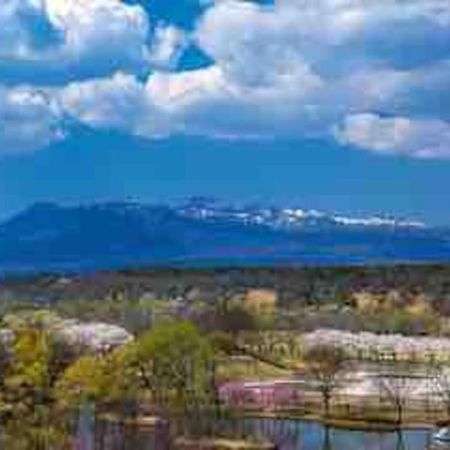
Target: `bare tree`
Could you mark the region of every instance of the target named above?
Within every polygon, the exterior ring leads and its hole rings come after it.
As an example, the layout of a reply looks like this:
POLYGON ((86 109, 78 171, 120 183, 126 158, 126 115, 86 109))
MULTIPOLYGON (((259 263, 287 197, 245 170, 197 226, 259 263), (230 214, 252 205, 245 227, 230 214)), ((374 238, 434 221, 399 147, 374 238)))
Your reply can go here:
POLYGON ((450 374, 449 367, 441 364, 434 364, 430 376, 430 381, 432 385, 432 391, 441 401, 445 409, 446 415, 448 420, 450 421, 450 374))
POLYGON ((341 348, 325 345, 320 345, 310 348, 304 356, 304 360, 306 364, 308 374, 318 382, 318 388, 322 397, 324 408, 324 416, 328 418, 330 411, 330 406, 333 392, 340 382, 342 372, 347 356, 345 352, 341 348))
POLYGON ((380 389, 381 394, 385 396, 395 409, 397 426, 399 426, 403 423, 404 413, 408 400, 408 396, 410 392, 412 379, 411 373, 408 373, 407 366, 401 370, 389 371, 379 373, 376 379, 380 389))

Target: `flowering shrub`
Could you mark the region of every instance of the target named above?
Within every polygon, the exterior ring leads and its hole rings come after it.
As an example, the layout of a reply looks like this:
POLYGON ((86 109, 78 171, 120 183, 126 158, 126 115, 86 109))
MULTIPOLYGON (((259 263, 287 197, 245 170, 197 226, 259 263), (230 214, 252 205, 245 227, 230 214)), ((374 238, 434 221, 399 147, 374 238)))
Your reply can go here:
POLYGON ((246 409, 257 409, 269 411, 276 411, 289 409, 301 406, 302 402, 302 394, 297 383, 288 381, 272 381, 270 382, 238 383, 227 383, 220 388, 219 394, 223 402, 230 407, 246 409))
POLYGON ((400 334, 376 334, 368 332, 353 333, 344 331, 328 329, 318 329, 313 332, 303 335, 303 348, 305 352, 318 346, 325 346, 339 348, 343 350, 352 357, 356 359, 375 359, 381 357, 402 360, 417 360, 428 361, 431 359, 447 359, 450 354, 450 339, 445 338, 404 336, 400 334))

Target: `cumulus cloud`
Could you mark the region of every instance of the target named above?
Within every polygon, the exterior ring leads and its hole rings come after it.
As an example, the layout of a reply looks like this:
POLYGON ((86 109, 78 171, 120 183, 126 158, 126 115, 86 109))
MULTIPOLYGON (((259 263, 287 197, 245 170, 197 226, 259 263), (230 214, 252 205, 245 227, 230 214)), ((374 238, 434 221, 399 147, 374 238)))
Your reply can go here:
MULTIPOLYGON (((416 98, 416 111, 428 109, 426 103, 421 105, 419 99, 411 94, 419 88, 425 90, 423 71, 401 71, 390 69, 358 71, 333 82, 320 77, 304 65, 266 83, 250 84, 237 79, 218 65, 202 69, 178 73, 156 72, 145 81, 139 81, 136 77, 120 74, 111 78, 73 84, 61 92, 63 109, 74 118, 96 128, 114 128, 150 138, 182 133, 241 139, 269 138, 282 136, 323 137, 331 134, 344 144, 351 143, 372 150, 362 141, 346 139, 347 126, 335 133, 336 125, 346 118, 366 117, 365 112, 372 110, 401 111, 410 110, 409 99, 416 98)), ((400 152, 413 156, 425 155, 425 150, 414 147, 408 152, 393 139, 394 134, 386 133, 381 153, 400 152)), ((437 149, 436 142, 427 149, 429 156, 450 156, 441 148, 437 149)), ((435 127, 421 126, 420 138, 423 143, 427 132, 435 133, 435 127)), ((430 119, 427 124, 438 122, 445 124, 444 120, 430 119)), ((435 135, 436 141, 444 135, 440 133, 435 135)))
POLYGON ((146 64, 149 57, 147 45, 149 30, 149 21, 146 13, 140 5, 128 5, 120 0, 4 0, 0 5, 0 61, 2 65, 28 67, 29 71, 38 69, 44 72, 60 72, 69 76, 80 76, 87 77, 93 74, 105 74, 109 71, 128 68, 135 69, 146 64))
POLYGON ((133 76, 119 73, 109 79, 102 79, 92 80, 80 83, 73 83, 61 91, 60 100, 65 111, 80 121, 95 127, 107 127, 122 130, 129 130, 136 119, 146 114, 145 101, 141 86, 133 76))
POLYGON ((0 86, 0 155, 23 153, 29 152, 63 138, 63 130, 61 124, 61 112, 51 93, 37 90, 29 87, 7 88, 0 86))
POLYGON ((150 58, 153 66, 162 69, 173 69, 175 68, 179 58, 188 44, 190 42, 186 32, 174 26, 168 25, 158 25, 154 33, 154 37, 152 46, 150 50, 151 54, 150 58))
MULTIPOLYGON (((197 29, 196 38, 200 46, 215 62, 214 70, 207 71, 208 79, 220 79, 220 83, 208 83, 209 89, 203 89, 204 70, 185 77, 174 73, 165 77, 165 89, 155 89, 160 104, 164 104, 164 92, 168 85, 172 88, 188 83, 188 93, 168 101, 171 111, 182 111, 182 121, 198 125, 200 119, 202 129, 212 128, 216 135, 222 130, 228 134, 255 135, 325 136, 346 117, 371 111, 405 117, 426 117, 430 120, 444 120, 448 113, 443 96, 448 89, 450 42, 448 31, 450 23, 450 3, 440 0, 414 0, 407 2, 392 0, 371 1, 349 0, 281 0, 268 7, 235 0, 220 1, 206 12, 197 29), (235 120, 237 113, 241 120, 235 120)), ((425 135, 429 127, 423 127, 421 136, 425 135)), ((392 149, 402 150, 392 142, 392 149)), ((174 91, 184 91, 178 87, 174 91)))
POLYGON ((166 133, 165 124, 166 117, 157 111, 147 93, 145 85, 132 75, 122 73, 118 73, 107 79, 97 79, 71 84, 60 91, 58 97, 60 106, 68 116, 94 128, 105 129, 113 129, 147 137, 157 137, 166 133))
MULTIPOLYGON (((447 59, 412 70, 403 73, 390 100, 390 112, 396 115, 414 115, 425 116, 430 118, 450 120, 450 59, 447 59)), ((383 84, 382 79, 378 83, 383 84)))
POLYGON ((6 0, 0 7, 0 61, 26 61, 50 68, 54 65, 67 68, 77 77, 59 88, 52 101, 66 115, 94 128, 113 129, 151 138, 174 134, 198 134, 225 138, 334 137, 342 144, 349 144, 380 153, 398 153, 419 157, 449 157, 448 146, 450 56, 450 3, 444 0, 279 0, 271 6, 237 0, 222 0, 211 3, 192 35, 169 24, 157 24, 150 40, 150 20, 142 7, 116 0, 6 0), (177 70, 177 60, 190 42, 199 47, 213 61, 210 66, 187 71, 177 70), (148 75, 138 69, 143 66, 153 69, 148 75))
POLYGON ((448 31, 450 23, 450 5, 444 0, 412 0, 407 2, 395 0, 366 1, 356 0, 283 0, 276 2, 275 6, 265 7, 237 0, 221 1, 208 10, 201 22, 196 34, 201 46, 216 61, 229 64, 231 70, 242 67, 249 54, 258 60, 256 65, 250 64, 249 70, 260 70, 267 65, 270 72, 273 63, 272 54, 280 51, 282 56, 288 50, 291 56, 307 60, 318 72, 335 75, 359 67, 377 66, 387 64, 398 68, 410 68, 428 61, 448 57, 450 46, 448 31))
POLYGON ((222 67, 214 66, 204 69, 183 73, 158 73, 149 78, 147 85, 147 92, 153 103, 172 118, 173 123, 183 124, 185 131, 219 136, 266 137, 292 133, 293 126, 298 129, 303 125, 303 131, 312 133, 316 127, 315 122, 319 119, 316 115, 314 106, 308 109, 307 102, 322 90, 322 80, 306 66, 298 64, 295 70, 287 72, 276 81, 250 86, 231 77, 222 67))
POLYGON ((450 123, 439 120, 414 120, 402 117, 385 118, 372 114, 359 114, 347 117, 342 126, 336 129, 336 137, 344 144, 348 144, 379 153, 396 153, 419 158, 441 158, 450 157, 450 123))
MULTIPOLYGON (((218 137, 262 138, 284 136, 319 137, 329 136, 335 126, 349 116, 372 111, 401 114, 433 114, 433 96, 441 95, 448 64, 438 61, 422 66, 415 63, 405 68, 393 61, 394 55, 372 45, 363 52, 357 41, 364 35, 379 43, 387 40, 400 21, 415 26, 420 23, 433 25, 428 34, 439 41, 439 28, 446 25, 446 5, 437 1, 415 1, 401 11, 395 2, 364 3, 355 0, 307 2, 298 0, 277 2, 277 6, 265 7, 252 3, 229 0, 219 2, 205 14, 194 36, 200 47, 215 61, 211 67, 185 72, 155 72, 144 82, 133 79, 133 86, 137 93, 124 102, 124 91, 119 79, 98 81, 86 100, 80 95, 77 100, 100 114, 104 100, 101 86, 118 89, 124 105, 115 111, 124 111, 128 128, 131 132, 151 137, 165 133, 203 134, 218 137), (336 59, 352 49, 354 54, 336 69, 336 59), (131 109, 141 113, 131 114, 128 101, 135 106, 131 109), (433 90, 437 79, 442 80, 440 87, 433 90)), ((177 34, 167 29, 161 32, 161 55, 170 55, 177 43, 177 34)), ((105 120, 87 120, 92 126, 118 126, 114 113, 104 115, 105 120)), ((86 115, 71 107, 70 112, 83 121, 86 115)), ((77 96, 72 95, 71 103, 75 105, 77 96)), ((397 38, 394 46, 400 46, 397 38)))
POLYGON ((149 137, 158 137, 162 135, 179 133, 229 138, 240 137, 244 139, 270 137, 276 134, 289 134, 299 120, 298 114, 303 114, 304 133, 311 132, 322 118, 316 116, 314 109, 303 108, 300 112, 296 102, 313 95, 321 87, 321 81, 306 69, 298 72, 295 76, 303 85, 303 89, 294 88, 295 83, 288 76, 283 86, 271 86, 250 89, 237 83, 233 83, 219 67, 212 66, 207 68, 179 73, 157 72, 153 74, 143 83, 132 75, 117 74, 113 77, 71 84, 60 92, 61 105, 66 113, 77 120, 97 128, 114 128, 149 137), (275 113, 278 117, 277 121, 272 120, 275 113))

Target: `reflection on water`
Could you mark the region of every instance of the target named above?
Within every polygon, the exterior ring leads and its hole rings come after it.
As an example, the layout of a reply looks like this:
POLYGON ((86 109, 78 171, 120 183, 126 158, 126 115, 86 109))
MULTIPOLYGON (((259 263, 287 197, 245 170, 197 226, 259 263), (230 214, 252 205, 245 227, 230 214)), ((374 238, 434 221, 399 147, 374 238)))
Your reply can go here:
POLYGON ((85 404, 81 410, 80 416, 78 420, 76 433, 74 445, 74 450, 94 450, 95 446, 95 406, 89 404, 85 404))
MULTIPOLYGON (((431 432, 423 430, 409 430, 402 433, 390 432, 369 432, 324 428, 320 423, 295 420, 248 419, 239 421, 239 435, 244 434, 267 439, 276 444, 278 450, 425 450, 429 449, 444 450, 450 450, 450 446, 443 446, 435 447, 432 443, 431 432)), ((166 450, 170 449, 167 428, 161 425, 153 430, 145 430, 123 426, 116 423, 97 423, 93 429, 88 422, 83 422, 78 425, 76 442, 86 446, 77 446, 75 450, 166 450)))
MULTIPOLYGON (((429 448, 430 440, 430 433, 425 431, 405 431, 404 433, 386 432, 373 432, 353 431, 329 428, 327 429, 317 422, 289 421, 271 421, 275 422, 272 426, 272 432, 266 433, 266 437, 268 437, 277 444, 280 450, 292 450, 296 449, 307 450, 354 450, 358 449, 371 450, 423 450, 429 448)), ((264 428, 260 423, 257 427, 264 428)))

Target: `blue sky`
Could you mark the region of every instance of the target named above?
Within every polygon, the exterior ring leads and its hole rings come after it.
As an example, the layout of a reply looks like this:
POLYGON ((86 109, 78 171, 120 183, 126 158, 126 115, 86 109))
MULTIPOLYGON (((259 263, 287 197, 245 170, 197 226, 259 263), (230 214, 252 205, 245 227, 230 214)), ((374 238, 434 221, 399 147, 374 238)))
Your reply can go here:
POLYGON ((285 204, 362 215, 383 212, 420 219, 430 223, 450 224, 448 189, 450 170, 450 5, 444 0, 365 0, 287 0, 254 2, 239 0, 154 0, 150 1, 90 0, 7 0, 0 3, 0 218, 37 201, 80 202, 131 199, 149 202, 177 200, 190 195, 212 195, 231 200, 285 204))

